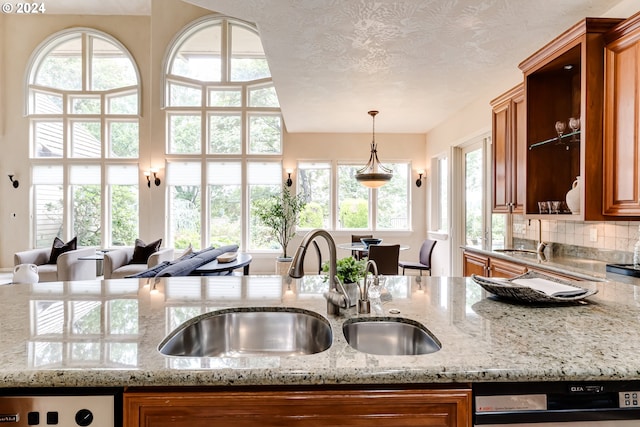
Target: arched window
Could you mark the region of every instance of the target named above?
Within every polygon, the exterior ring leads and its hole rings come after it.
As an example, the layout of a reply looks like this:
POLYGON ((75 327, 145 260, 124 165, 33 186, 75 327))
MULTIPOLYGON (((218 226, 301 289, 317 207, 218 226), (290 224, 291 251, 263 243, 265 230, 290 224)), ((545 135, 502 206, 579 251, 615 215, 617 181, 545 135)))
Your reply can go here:
POLYGON ((168 243, 179 249, 192 245, 218 245, 236 243, 250 250, 276 250, 278 245, 252 216, 250 207, 253 200, 279 192, 282 184, 282 148, 283 126, 279 104, 260 38, 255 26, 239 20, 220 16, 207 16, 190 24, 179 33, 169 47, 164 61, 163 104, 166 115, 166 142, 169 230, 168 243))
POLYGON ((140 85, 138 69, 130 54, 122 44, 107 34, 89 28, 73 28, 56 33, 41 43, 31 56, 26 78, 26 110, 30 126, 30 155, 32 167, 34 234, 36 247, 49 246, 54 236, 68 239, 77 234, 79 245, 90 246, 130 245, 138 235, 138 180, 140 85))

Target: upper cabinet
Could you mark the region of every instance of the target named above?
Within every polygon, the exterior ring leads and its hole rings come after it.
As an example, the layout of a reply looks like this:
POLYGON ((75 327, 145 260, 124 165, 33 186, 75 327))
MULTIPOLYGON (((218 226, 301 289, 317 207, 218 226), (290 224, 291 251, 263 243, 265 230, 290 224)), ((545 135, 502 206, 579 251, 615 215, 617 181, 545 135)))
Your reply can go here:
POLYGON ((604 128, 604 190, 603 207, 605 215, 616 216, 640 216, 640 210, 640 13, 612 29, 605 37, 606 44, 605 57, 605 105, 604 128))
POLYGON ((524 83, 526 118, 526 197, 523 213, 531 215, 562 215, 564 219, 589 220, 604 220, 602 204, 603 196, 603 117, 604 95, 604 33, 623 20, 618 19, 598 18, 587 18, 578 23, 524 61, 519 66, 524 74, 524 83), (578 204, 571 213, 562 202, 559 209, 553 213, 540 212, 539 202, 553 201, 565 202, 567 194, 578 183, 578 204))
POLYGON ((493 200, 492 209, 494 213, 524 213, 525 188, 526 138, 526 121, 524 103, 524 85, 520 84, 491 102, 492 112, 492 153, 493 165, 492 187, 493 200))

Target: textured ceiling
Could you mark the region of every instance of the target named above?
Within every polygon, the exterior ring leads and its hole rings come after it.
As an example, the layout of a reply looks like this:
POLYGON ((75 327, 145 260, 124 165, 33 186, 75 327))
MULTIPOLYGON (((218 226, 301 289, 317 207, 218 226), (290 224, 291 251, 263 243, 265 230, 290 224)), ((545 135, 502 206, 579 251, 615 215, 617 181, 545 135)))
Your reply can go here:
POLYGON ((381 112, 376 119, 376 131, 418 133, 426 132, 452 114, 479 97, 490 97, 516 84, 521 75, 516 65, 537 49, 586 16, 601 16, 621 0, 376 0, 186 0, 202 7, 256 23, 260 32, 289 132, 366 132, 372 126, 367 110, 376 109, 381 112))
MULTIPOLYGON (((474 100, 494 96, 516 84, 522 76, 516 66, 533 52, 584 17, 602 16, 614 6, 634 0, 184 0, 201 7, 255 23, 260 31, 288 131, 293 132, 371 132, 371 120, 366 111, 373 109, 381 111, 376 120, 376 132, 424 133, 474 100)), ((149 14, 152 0, 52 0, 45 3, 51 13, 80 13, 149 14)))

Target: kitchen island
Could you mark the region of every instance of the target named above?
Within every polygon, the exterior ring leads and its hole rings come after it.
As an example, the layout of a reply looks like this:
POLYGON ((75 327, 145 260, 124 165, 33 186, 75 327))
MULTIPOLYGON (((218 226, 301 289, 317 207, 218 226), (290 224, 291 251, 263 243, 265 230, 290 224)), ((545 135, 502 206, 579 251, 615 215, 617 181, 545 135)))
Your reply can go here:
POLYGON ((640 287, 615 281, 580 282, 581 286, 599 291, 583 303, 561 306, 527 306, 498 301, 468 278, 400 276, 387 278, 386 286, 392 299, 372 308, 371 316, 405 317, 423 323, 440 342, 443 347, 435 353, 417 356, 381 356, 362 353, 350 347, 342 333, 342 322, 357 315, 355 308, 343 310, 339 316, 327 317, 333 330, 333 342, 327 351, 311 355, 280 357, 200 358, 166 357, 158 353, 157 346, 168 333, 184 321, 205 312, 232 307, 272 306, 309 309, 326 316, 326 305, 322 293, 327 287, 320 276, 309 276, 296 280, 275 276, 232 276, 228 277, 190 277, 162 279, 155 283, 147 279, 41 283, 33 285, 8 285, 0 287, 0 318, 2 346, 0 357, 1 387, 94 386, 127 387, 245 385, 402 384, 468 383, 498 381, 600 380, 640 379, 640 340, 636 337, 640 326, 640 287), (398 310, 399 314, 388 314, 391 309, 398 310))

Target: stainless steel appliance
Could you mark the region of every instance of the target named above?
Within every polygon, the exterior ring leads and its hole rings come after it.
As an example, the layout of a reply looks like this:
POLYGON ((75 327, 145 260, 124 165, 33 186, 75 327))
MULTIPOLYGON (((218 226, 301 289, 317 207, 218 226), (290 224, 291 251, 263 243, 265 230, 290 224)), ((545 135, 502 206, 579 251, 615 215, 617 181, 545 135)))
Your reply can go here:
POLYGON ((623 427, 640 426, 640 381, 622 381, 618 382, 568 382, 506 383, 481 383, 473 385, 474 401, 474 426, 493 427, 517 426, 522 427, 547 427, 551 426, 564 427, 623 427))
POLYGON ((93 427, 116 427, 122 425, 122 396, 120 391, 103 389, 68 389, 0 389, 0 425, 6 425, 18 427, 26 426, 93 427))

